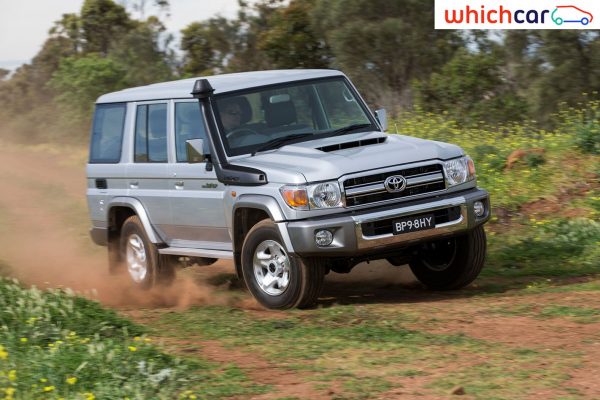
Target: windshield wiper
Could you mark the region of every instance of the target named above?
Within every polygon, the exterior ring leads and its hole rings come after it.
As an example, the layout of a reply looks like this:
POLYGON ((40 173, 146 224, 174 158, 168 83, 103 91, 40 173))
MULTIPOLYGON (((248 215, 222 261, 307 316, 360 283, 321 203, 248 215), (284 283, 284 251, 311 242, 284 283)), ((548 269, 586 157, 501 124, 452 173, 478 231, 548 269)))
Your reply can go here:
POLYGON ((313 136, 313 133, 300 133, 278 138, 276 138, 266 142, 255 150, 251 155, 254 156, 258 152, 260 152, 277 148, 284 144, 309 136, 313 136))
POLYGON ((346 134, 358 129, 360 129, 372 126, 372 124, 368 123, 364 123, 360 124, 354 124, 332 131, 330 135, 328 136, 337 136, 346 134))

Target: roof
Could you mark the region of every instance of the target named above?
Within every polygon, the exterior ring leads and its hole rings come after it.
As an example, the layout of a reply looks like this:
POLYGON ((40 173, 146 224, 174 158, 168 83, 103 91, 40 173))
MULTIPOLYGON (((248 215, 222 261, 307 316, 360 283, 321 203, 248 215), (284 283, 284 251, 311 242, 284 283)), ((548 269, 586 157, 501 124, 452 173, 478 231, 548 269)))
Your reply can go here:
POLYGON ((160 83, 126 89, 103 95, 98 98, 97 103, 108 103, 138 101, 146 101, 159 99, 186 98, 193 98, 191 91, 196 80, 206 78, 215 90, 215 94, 292 81, 344 75, 341 71, 322 69, 295 69, 291 70, 277 70, 246 72, 200 77, 160 83))

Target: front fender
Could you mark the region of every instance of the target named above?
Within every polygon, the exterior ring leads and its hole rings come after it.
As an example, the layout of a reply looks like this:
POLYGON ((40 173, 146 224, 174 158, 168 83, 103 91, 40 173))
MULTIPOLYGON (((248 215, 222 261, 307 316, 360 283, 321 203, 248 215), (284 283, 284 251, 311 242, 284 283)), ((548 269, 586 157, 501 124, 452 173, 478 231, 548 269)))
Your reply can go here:
MULTIPOLYGON (((280 207, 278 202, 272 197, 264 195, 244 195, 233 205, 232 215, 236 216, 236 210, 243 208, 249 208, 263 210, 277 226, 284 242, 284 244, 288 253, 294 253, 294 249, 287 230, 287 226, 286 218, 280 207)), ((234 248, 241 248, 241 243, 235 243, 236 234, 231 235, 234 239, 234 248)), ((233 222, 233 232, 235 232, 235 219, 233 222)))

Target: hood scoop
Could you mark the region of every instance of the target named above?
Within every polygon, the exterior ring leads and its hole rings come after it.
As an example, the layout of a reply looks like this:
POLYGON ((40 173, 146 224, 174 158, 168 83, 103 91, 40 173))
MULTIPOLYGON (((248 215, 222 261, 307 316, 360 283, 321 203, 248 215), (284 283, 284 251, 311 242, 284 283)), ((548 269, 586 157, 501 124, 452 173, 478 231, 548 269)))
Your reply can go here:
POLYGON ((355 141, 339 143, 316 148, 318 150, 325 152, 329 152, 347 149, 366 146, 371 145, 383 143, 388 139, 384 136, 379 136, 381 137, 369 138, 355 141))

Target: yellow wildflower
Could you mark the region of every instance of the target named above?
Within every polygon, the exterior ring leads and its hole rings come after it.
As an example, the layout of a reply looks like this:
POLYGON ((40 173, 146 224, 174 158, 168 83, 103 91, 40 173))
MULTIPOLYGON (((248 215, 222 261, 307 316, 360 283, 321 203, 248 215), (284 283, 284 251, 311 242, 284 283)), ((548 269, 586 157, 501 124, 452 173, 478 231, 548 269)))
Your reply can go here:
POLYGON ((4 347, 1 344, 0 346, 0 360, 6 360, 8 357, 8 352, 6 352, 4 347))
POLYGON ((137 351, 137 348, 133 346, 128 346, 129 351, 133 352, 137 351))
POLYGON ((83 394, 85 396, 85 400, 95 400, 95 396, 94 394, 90 392, 87 392, 83 394))
POLYGON ((17 377, 17 375, 16 370, 10 370, 8 374, 8 377, 9 381, 13 382, 16 381, 17 377))
POLYGON ((139 336, 135 336, 133 340, 136 341, 141 341, 142 340, 139 336))
POLYGON ((66 383, 70 385, 72 385, 76 383, 77 382, 77 378, 75 377, 69 377, 66 379, 66 383))
POLYGON ((43 383, 47 382, 47 379, 46 378, 42 378, 39 380, 42 384, 43 383))
POLYGON ((24 337, 22 338, 20 338, 20 342, 25 343, 29 342, 28 341, 28 339, 24 337))
POLYGON ((16 389, 12 387, 11 387, 4 389, 4 391, 6 395, 6 399, 11 399, 14 394, 16 391, 16 389))
POLYGON ((151 341, 151 339, 149 338, 144 338, 144 342, 146 343, 150 343, 151 341))
POLYGON ((50 392, 55 390, 55 386, 45 386, 43 389, 44 392, 50 392))

